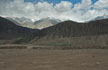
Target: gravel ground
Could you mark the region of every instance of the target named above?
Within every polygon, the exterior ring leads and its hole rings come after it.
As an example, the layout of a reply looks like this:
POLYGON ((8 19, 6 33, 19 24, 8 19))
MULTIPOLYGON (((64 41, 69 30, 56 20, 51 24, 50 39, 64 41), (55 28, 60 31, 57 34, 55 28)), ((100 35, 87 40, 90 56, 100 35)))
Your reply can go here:
POLYGON ((0 49, 0 70, 108 70, 108 49, 86 49, 76 50, 78 49, 74 50, 38 50, 28 49, 30 50, 24 49, 0 49))

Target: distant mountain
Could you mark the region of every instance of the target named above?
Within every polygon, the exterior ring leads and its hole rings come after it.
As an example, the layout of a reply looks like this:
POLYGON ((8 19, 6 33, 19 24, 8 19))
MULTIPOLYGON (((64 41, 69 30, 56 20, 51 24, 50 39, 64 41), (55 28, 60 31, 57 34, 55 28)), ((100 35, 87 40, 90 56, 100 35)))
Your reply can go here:
POLYGON ((61 22, 60 20, 56 19, 52 18, 54 19, 47 18, 44 18, 37 21, 33 22, 29 19, 24 17, 20 18, 15 17, 17 18, 13 18, 7 17, 7 19, 20 26, 21 26, 34 29, 41 29, 49 27, 61 22))
POLYGON ((98 20, 107 19, 108 17, 108 15, 103 15, 105 16, 99 16, 92 20, 95 20, 93 21, 98 20))
POLYGON ((34 22, 35 28, 40 29, 46 28, 52 26, 61 22, 61 20, 56 19, 52 18, 54 19, 48 18, 44 18, 38 21, 34 22))
POLYGON ((14 18, 8 17, 6 17, 6 19, 16 24, 16 25, 20 25, 18 21, 14 18))
POLYGON ((0 17, 0 44, 11 43, 22 43, 26 42, 26 43, 33 38, 34 34, 36 36, 39 30, 35 29, 31 29, 24 27, 19 26, 12 22, 4 18, 0 17))
POLYGON ((34 27, 32 20, 28 18, 22 17, 21 18, 15 17, 8 17, 5 19, 7 19, 16 24, 17 25, 29 28, 35 29, 35 25, 34 27))

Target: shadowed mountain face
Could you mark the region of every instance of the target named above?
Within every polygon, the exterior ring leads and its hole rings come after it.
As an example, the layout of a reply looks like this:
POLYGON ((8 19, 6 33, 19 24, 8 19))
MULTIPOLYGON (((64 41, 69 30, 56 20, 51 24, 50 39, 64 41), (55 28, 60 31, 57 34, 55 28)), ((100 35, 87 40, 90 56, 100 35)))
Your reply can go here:
POLYGON ((57 36, 68 37, 72 37, 82 36, 89 35, 96 35, 107 34, 108 32, 108 19, 103 19, 105 20, 91 21, 93 22, 83 23, 78 23, 71 21, 67 21, 63 22, 51 27, 43 29, 42 31, 41 29, 41 34, 42 32, 41 36, 54 36, 52 37, 57 36))
POLYGON ((71 46, 71 48, 99 48, 100 46, 103 47, 101 46, 105 47, 108 46, 108 19, 103 19, 105 20, 91 21, 93 22, 83 23, 78 23, 71 21, 66 21, 58 24, 54 26, 49 27, 42 30, 41 30, 40 34, 40 38, 36 43, 35 41, 32 43, 42 45, 57 46, 65 46, 66 49, 66 46, 71 46))
POLYGON ((19 26, 8 20, 1 17, 0 18, 0 43, 15 43, 16 41, 20 43, 21 42, 26 42, 33 38, 33 35, 37 35, 38 31, 39 30, 35 30, 23 27, 19 26), (26 39, 26 40, 25 41, 25 39, 26 39))

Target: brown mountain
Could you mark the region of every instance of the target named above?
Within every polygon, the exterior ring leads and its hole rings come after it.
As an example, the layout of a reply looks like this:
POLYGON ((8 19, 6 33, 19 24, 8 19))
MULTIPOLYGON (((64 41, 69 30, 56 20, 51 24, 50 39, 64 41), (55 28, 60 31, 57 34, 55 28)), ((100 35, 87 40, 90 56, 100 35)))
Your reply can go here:
POLYGON ((78 23, 71 21, 67 21, 63 22, 51 27, 47 28, 46 28, 42 30, 41 31, 42 35, 41 33, 42 36, 46 36, 50 35, 55 36, 70 37, 84 36, 87 35, 99 35, 108 33, 108 19, 103 19, 105 20, 91 21, 93 22, 83 23, 78 23))
POLYGON ((60 46, 71 46, 71 48, 83 48, 81 47, 85 48, 83 47, 87 48, 90 47, 88 48, 92 48, 96 47, 94 48, 102 47, 104 46, 105 48, 108 44, 108 19, 102 19, 104 20, 90 21, 92 22, 82 23, 78 23, 71 21, 66 21, 58 24, 54 26, 49 27, 41 30, 40 35, 40 39, 38 41, 34 40, 33 39, 32 43, 42 45, 60 46))

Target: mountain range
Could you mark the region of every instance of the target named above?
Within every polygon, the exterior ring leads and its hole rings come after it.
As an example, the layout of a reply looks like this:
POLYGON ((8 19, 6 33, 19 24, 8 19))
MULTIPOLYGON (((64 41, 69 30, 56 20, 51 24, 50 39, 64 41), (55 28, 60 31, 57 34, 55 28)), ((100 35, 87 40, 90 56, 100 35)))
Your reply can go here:
MULTIPOLYGON (((0 44, 10 44, 8 43, 14 44, 12 43, 17 44, 31 44, 38 45, 57 46, 63 46, 67 47, 71 46, 71 48, 92 48, 96 47, 94 48, 102 47, 100 48, 107 47, 108 45, 108 19, 104 19, 93 21, 83 23, 79 23, 72 21, 65 21, 58 24, 56 23, 54 23, 54 25, 40 30, 36 29, 32 29, 24 27, 17 25, 14 23, 10 21, 5 18, 0 17, 0 44)), ((39 23, 34 23, 37 24, 39 23)))
POLYGON ((57 24, 63 21, 61 21, 61 20, 53 18, 44 18, 40 20, 34 22, 35 28, 39 29, 43 29, 57 24))
POLYGON ((49 27, 61 22, 61 20, 57 19, 52 18, 54 19, 50 18, 45 18, 38 20, 34 22, 30 19, 29 18, 21 17, 22 18, 14 17, 7 17, 5 18, 16 24, 17 25, 24 27, 30 28, 33 29, 41 29, 49 27))

